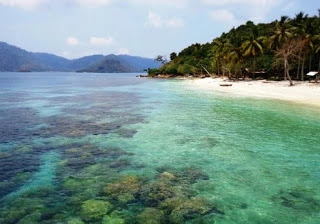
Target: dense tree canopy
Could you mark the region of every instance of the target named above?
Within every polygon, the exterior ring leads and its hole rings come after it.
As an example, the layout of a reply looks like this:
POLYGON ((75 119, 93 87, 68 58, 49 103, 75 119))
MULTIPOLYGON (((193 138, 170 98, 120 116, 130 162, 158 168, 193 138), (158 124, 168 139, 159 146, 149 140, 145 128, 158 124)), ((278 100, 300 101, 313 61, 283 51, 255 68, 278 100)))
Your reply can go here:
POLYGON ((198 75, 202 73, 204 68, 213 74, 220 75, 228 74, 230 78, 233 77, 242 77, 245 73, 252 77, 258 76, 265 73, 269 78, 282 79, 289 79, 293 78, 303 80, 306 72, 313 71, 320 71, 320 17, 315 16, 311 17, 300 11, 293 19, 283 15, 280 19, 267 24, 255 24, 250 21, 236 28, 231 29, 228 33, 224 33, 210 43, 202 44, 194 44, 181 51, 179 54, 173 53, 170 56, 171 61, 165 64, 159 69, 149 70, 151 76, 159 74, 180 75, 198 75), (288 51, 295 43, 300 43, 292 50, 288 51))

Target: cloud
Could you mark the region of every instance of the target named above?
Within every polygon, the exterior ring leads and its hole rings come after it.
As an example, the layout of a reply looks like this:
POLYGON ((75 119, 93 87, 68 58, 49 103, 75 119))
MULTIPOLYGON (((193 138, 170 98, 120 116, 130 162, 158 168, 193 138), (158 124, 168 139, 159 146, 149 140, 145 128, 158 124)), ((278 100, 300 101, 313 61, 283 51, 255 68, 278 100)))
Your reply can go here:
POLYGON ((113 0, 74 0, 75 3, 81 6, 88 7, 98 7, 105 6, 109 5, 112 1, 113 0))
POLYGON ((159 7, 161 6, 168 7, 166 6, 178 8, 183 8, 187 7, 189 0, 127 0, 128 2, 136 4, 147 5, 155 6, 159 7))
POLYGON ((232 22, 236 21, 235 17, 233 13, 227 10, 223 9, 219 10, 214 10, 210 12, 210 17, 214 20, 219 22, 234 23, 232 22))
POLYGON ((170 28, 180 28, 184 26, 184 23, 182 19, 178 18, 163 18, 159 15, 153 12, 149 12, 148 16, 148 20, 147 24, 150 25, 155 28, 161 28, 165 27, 170 28))
POLYGON ((267 16, 275 7, 283 2, 283 0, 202 0, 202 3, 207 6, 219 10, 216 10, 212 13, 210 15, 214 20, 218 21, 223 22, 223 20, 218 18, 219 17, 223 18, 227 21, 231 22, 236 25, 239 25, 239 20, 243 21, 250 20, 257 23, 266 21, 267 16), (236 12, 237 18, 234 13, 234 12, 236 12), (218 15, 213 15, 216 13, 218 15))
POLYGON ((202 0, 203 3, 207 5, 216 6, 223 6, 237 4, 244 4, 252 6, 270 7, 274 6, 279 1, 275 0, 202 0))
POLYGON ((90 39, 90 43, 91 45, 100 46, 107 46, 112 45, 114 41, 112 37, 105 38, 101 37, 91 37, 90 39))
POLYGON ((32 10, 37 8, 41 6, 42 5, 46 4, 50 1, 48 0, 0 0, 0 5, 2 5, 12 7, 17 7, 29 10, 32 10))
POLYGON ((183 8, 187 7, 189 0, 0 0, 0 5, 12 7, 17 7, 25 9, 35 9, 41 6, 51 6, 57 3, 63 4, 67 4, 76 5, 82 7, 103 7, 119 3, 138 5, 153 7, 166 7, 183 8))
POLYGON ((120 55, 128 55, 130 53, 129 49, 125 48, 120 48, 119 50, 118 48, 117 54, 120 55))
POLYGON ((296 6, 295 2, 290 2, 288 3, 283 7, 282 11, 288 11, 292 10, 296 8, 296 6))
POLYGON ((68 37, 66 42, 67 42, 68 45, 72 46, 76 46, 80 44, 80 42, 77 38, 73 37, 68 37))

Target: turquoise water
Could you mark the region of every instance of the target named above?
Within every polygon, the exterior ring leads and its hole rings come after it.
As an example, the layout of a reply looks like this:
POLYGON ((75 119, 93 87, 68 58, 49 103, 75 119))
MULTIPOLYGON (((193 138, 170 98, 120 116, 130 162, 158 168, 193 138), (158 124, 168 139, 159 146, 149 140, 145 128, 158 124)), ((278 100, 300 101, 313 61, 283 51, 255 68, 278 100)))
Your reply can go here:
POLYGON ((0 78, 0 165, 0 223, 193 223, 320 223, 320 127, 319 108, 282 101, 239 97, 195 88, 187 81, 144 79, 135 78, 135 74, 104 74, 36 73, 25 74, 1 73, 0 78))

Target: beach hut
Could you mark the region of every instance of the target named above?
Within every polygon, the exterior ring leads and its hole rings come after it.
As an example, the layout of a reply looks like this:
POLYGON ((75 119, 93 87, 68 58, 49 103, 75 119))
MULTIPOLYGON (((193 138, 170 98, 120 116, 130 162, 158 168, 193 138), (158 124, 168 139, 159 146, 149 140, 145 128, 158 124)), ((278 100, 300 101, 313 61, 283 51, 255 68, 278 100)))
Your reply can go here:
POLYGON ((318 78, 319 72, 309 72, 307 75, 307 76, 312 77, 316 76, 314 77, 316 77, 315 82, 318 82, 318 78))

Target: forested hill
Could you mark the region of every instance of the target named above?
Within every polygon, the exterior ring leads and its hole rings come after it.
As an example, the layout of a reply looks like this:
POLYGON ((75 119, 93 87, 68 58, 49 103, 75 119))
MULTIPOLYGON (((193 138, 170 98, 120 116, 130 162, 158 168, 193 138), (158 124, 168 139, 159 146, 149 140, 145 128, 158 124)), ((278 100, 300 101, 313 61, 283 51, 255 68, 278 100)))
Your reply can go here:
POLYGON ((202 44, 194 44, 181 51, 178 55, 173 52, 170 56, 171 61, 168 64, 163 61, 164 65, 159 69, 149 70, 151 76, 159 74, 182 75, 192 75, 205 73, 204 67, 211 73, 220 75, 227 74, 231 77, 237 77, 242 76, 245 71, 252 75, 263 74, 276 78, 289 78, 304 79, 306 73, 312 70, 320 71, 320 18, 316 16, 311 17, 301 12, 293 18, 282 16, 280 19, 267 24, 255 24, 250 21, 236 28, 231 29, 228 33, 224 33, 210 43, 202 44), (286 72, 286 76, 284 77, 284 72, 286 72))
POLYGON ((34 53, 8 44, 4 42, 0 42, 0 72, 3 71, 17 72, 22 71, 62 71, 73 72, 77 71, 118 73, 119 72, 142 72, 147 69, 158 68, 160 63, 155 62, 154 59, 138 57, 126 55, 93 55, 71 60, 51 54, 43 53, 34 53), (111 58, 113 60, 107 60, 111 58))

